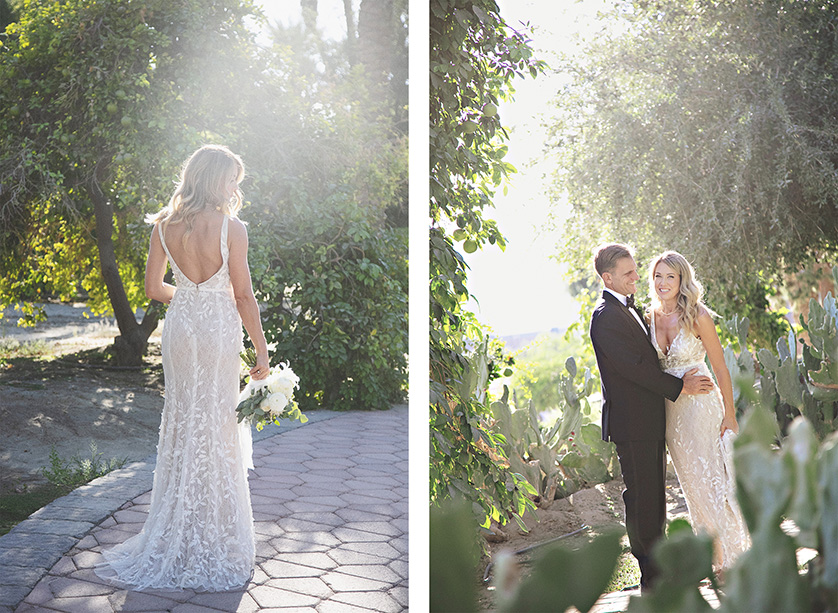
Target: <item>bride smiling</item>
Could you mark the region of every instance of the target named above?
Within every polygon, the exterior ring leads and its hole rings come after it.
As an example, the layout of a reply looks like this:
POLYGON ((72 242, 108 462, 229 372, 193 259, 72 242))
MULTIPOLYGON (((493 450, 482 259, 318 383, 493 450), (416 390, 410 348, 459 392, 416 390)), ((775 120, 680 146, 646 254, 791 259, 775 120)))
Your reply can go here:
POLYGON ((667 251, 655 258, 650 265, 650 292, 652 303, 649 313, 651 337, 664 371, 676 376, 698 367, 700 374, 711 374, 704 360, 707 356, 717 383, 714 391, 706 395, 682 395, 675 401, 666 400, 666 444, 684 494, 694 530, 704 530, 714 538, 714 569, 719 573, 730 567, 734 560, 750 546, 748 532, 736 499, 732 452, 732 439, 738 432, 731 379, 713 320, 714 313, 702 302, 703 288, 696 279, 691 265, 679 252, 667 251))

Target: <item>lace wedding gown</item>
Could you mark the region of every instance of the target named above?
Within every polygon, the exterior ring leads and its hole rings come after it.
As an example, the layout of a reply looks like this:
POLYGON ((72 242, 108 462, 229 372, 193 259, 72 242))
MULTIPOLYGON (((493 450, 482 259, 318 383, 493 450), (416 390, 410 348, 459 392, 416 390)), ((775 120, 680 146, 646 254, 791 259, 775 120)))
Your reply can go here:
POLYGON ((217 591, 243 586, 249 579, 255 558, 253 523, 246 469, 249 432, 238 426, 235 412, 239 391, 240 355, 243 333, 229 278, 227 236, 229 217, 224 217, 220 242, 223 264, 211 278, 197 285, 186 277, 172 258, 161 233, 160 238, 175 276, 177 288, 166 315, 162 338, 162 353, 166 390, 149 513, 141 532, 103 554, 105 561, 95 570, 101 577, 139 589, 148 588, 191 589, 217 591))
MULTIPOLYGON (((749 547, 750 541, 746 526, 737 502, 732 452, 732 433, 727 430, 724 439, 720 435, 720 427, 725 412, 720 391, 717 386, 712 393, 704 395, 682 395, 674 402, 666 399, 666 444, 686 500, 692 525, 697 532, 702 529, 716 538, 716 552, 714 565, 717 569, 728 568, 737 557, 749 547)), ((680 377, 693 368, 699 368, 699 374, 711 376, 705 361, 705 349, 700 339, 680 329, 666 353, 660 348, 656 337, 654 312, 651 321, 651 338, 665 372, 680 377)))

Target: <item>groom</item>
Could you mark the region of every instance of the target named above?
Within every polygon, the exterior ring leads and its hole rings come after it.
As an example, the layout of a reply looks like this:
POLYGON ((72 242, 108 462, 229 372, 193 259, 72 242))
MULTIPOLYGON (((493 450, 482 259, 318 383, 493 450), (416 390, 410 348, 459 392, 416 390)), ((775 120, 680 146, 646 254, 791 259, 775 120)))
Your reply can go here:
POLYGON ((623 496, 626 509, 626 526, 633 555, 637 558, 641 571, 641 589, 646 590, 654 581, 659 572, 650 556, 653 545, 662 535, 666 516, 665 497, 665 397, 674 401, 681 394, 704 394, 713 389, 710 377, 693 375, 697 369, 693 369, 681 379, 661 371, 656 351, 651 343, 648 328, 634 305, 634 295, 639 277, 631 248, 617 243, 600 246, 594 253, 594 266, 605 287, 592 315, 590 333, 602 382, 602 439, 615 442, 625 485, 623 496))

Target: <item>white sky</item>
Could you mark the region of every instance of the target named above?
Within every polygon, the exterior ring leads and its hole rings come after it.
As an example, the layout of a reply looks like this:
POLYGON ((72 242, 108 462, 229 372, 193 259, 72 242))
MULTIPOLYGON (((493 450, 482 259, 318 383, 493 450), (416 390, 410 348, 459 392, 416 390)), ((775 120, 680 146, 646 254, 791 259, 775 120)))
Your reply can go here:
MULTIPOLYGON (((544 116, 549 116, 551 103, 562 81, 563 76, 548 72, 536 78, 517 80, 515 100, 500 106, 501 121, 510 131, 508 162, 518 169, 505 197, 500 189, 494 199, 495 209, 486 209, 484 216, 497 221, 499 229, 507 238, 506 252, 488 244, 483 250, 464 257, 471 268, 468 275, 468 287, 480 304, 470 303, 479 320, 500 336, 545 331, 555 328, 563 329, 577 318, 579 307, 569 294, 559 264, 551 258, 561 238, 560 234, 542 232, 549 212, 548 190, 555 163, 544 152, 544 116)), ((513 28, 528 20, 535 28, 531 38, 539 57, 555 67, 554 54, 560 50, 571 52, 576 46, 576 34, 590 32, 591 16, 606 6, 605 0, 499 0, 501 15, 513 28)))
MULTIPOLYGON (((318 28, 330 38, 337 40, 345 38, 346 34, 345 20, 343 6, 343 0, 318 0, 318 28)), ((300 0, 261 0, 261 4, 270 24, 277 22, 285 26, 295 25, 302 22, 300 0)), ((353 7, 357 18, 360 0, 353 0, 353 7)))

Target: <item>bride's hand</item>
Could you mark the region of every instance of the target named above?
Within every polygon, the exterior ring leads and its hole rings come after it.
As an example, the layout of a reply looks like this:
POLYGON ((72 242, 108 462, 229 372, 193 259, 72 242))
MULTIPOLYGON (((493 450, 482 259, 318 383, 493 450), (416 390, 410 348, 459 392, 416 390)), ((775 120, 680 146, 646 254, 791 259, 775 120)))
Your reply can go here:
POLYGON ((261 380, 266 378, 271 373, 267 356, 264 357, 257 357, 256 363, 249 371, 251 378, 255 380, 261 380))
POLYGON ((734 416, 729 417, 725 416, 723 419, 720 430, 720 435, 723 436, 726 430, 731 430, 734 434, 738 434, 739 430, 739 426, 737 421, 734 416))

